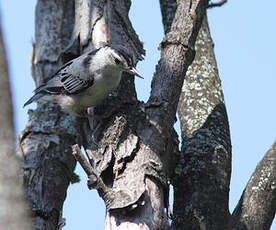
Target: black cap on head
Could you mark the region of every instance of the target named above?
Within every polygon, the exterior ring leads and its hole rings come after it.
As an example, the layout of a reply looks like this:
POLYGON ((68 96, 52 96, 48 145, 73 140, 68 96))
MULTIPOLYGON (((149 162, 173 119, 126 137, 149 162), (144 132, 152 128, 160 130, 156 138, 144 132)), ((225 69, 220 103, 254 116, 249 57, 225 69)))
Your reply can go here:
POLYGON ((112 44, 113 45, 105 45, 108 46, 116 51, 119 55, 120 56, 124 58, 127 63, 127 64, 129 67, 133 67, 134 65, 133 59, 130 54, 125 47, 124 47, 120 45, 116 45, 112 44))
POLYGON ((121 55, 119 56, 121 56, 125 59, 129 67, 133 67, 134 65, 132 58, 129 56, 130 55, 123 50, 121 49, 116 51, 121 55))

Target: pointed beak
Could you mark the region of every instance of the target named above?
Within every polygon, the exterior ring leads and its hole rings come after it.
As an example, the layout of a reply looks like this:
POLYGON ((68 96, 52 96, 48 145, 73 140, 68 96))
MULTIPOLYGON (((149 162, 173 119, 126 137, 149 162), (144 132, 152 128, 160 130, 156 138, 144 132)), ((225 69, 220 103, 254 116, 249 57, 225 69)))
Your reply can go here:
POLYGON ((133 67, 128 71, 130 74, 133 74, 139 77, 140 78, 144 79, 140 73, 133 67))

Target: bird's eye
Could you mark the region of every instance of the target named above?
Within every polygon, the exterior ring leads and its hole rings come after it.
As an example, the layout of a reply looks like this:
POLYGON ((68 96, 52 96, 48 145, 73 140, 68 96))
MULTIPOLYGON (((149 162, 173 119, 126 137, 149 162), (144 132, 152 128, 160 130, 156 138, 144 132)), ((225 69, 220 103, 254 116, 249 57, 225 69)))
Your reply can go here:
POLYGON ((121 62, 119 59, 115 58, 115 62, 118 66, 121 62))

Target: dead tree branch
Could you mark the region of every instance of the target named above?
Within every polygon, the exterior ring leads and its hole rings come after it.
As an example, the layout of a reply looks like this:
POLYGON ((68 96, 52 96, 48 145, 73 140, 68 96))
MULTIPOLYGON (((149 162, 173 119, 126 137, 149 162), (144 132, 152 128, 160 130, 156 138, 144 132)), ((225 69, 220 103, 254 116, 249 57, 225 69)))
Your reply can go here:
POLYGON ((241 197, 239 202, 232 215, 232 220, 231 229, 243 230, 250 229, 254 230, 263 229, 269 229, 275 216, 276 210, 276 141, 263 158, 258 164, 247 185, 241 197))
POLYGON ((219 7, 223 5, 228 1, 226 0, 222 0, 216 3, 209 3, 207 8, 219 7))

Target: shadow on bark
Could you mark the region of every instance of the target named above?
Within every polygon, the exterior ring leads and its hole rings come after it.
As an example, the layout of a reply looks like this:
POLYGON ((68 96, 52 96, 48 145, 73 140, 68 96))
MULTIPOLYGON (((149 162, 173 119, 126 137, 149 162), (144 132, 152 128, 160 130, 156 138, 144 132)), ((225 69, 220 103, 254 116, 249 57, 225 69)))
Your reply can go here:
POLYGON ((227 229, 227 221, 229 218, 228 204, 229 194, 229 185, 231 169, 229 164, 228 153, 232 151, 229 148, 229 143, 220 140, 229 140, 229 130, 226 112, 224 103, 219 103, 212 111, 203 125, 189 136, 183 139, 181 154, 178 159, 179 163, 175 171, 177 175, 174 183, 174 193, 175 197, 174 204, 174 218, 173 225, 175 229, 227 229), (224 133, 217 132, 217 127, 225 127, 228 132, 224 133))

